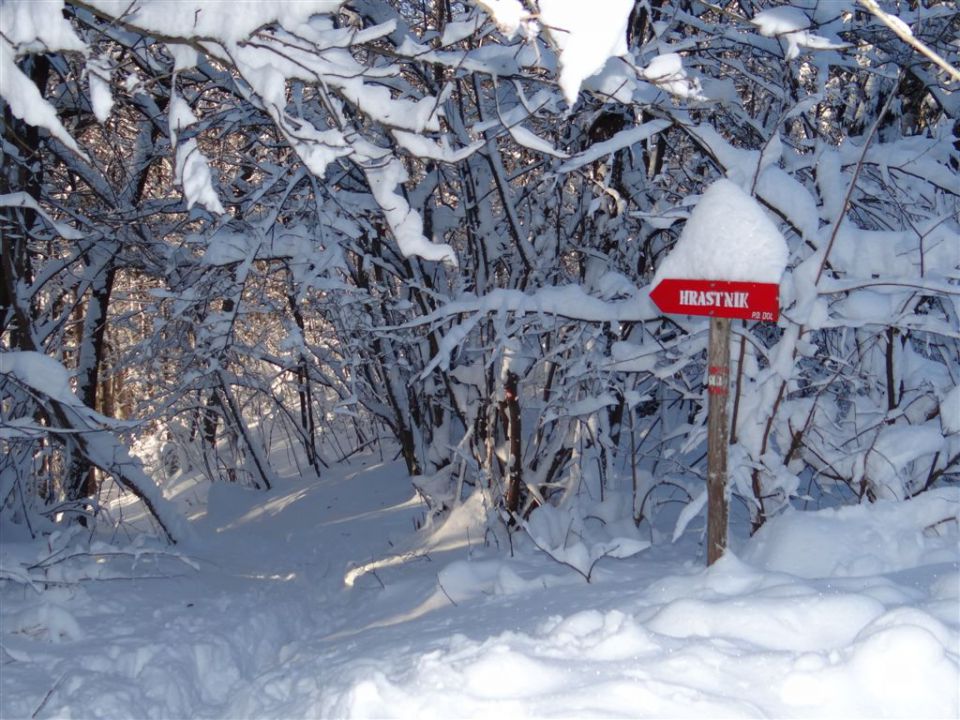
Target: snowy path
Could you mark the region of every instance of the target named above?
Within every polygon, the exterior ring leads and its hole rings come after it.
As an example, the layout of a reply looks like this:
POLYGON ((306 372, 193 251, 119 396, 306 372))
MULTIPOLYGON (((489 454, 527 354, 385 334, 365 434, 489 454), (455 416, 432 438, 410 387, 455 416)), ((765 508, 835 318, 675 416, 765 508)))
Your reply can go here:
MULTIPOLYGON (((593 585, 540 554, 522 550, 513 558, 482 547, 477 529, 456 521, 427 537, 411 533, 421 511, 397 466, 371 467, 264 494, 222 485, 213 488, 209 512, 194 519, 200 542, 187 550, 199 571, 171 558, 143 559, 133 574, 161 575, 156 579, 77 582, 38 595, 23 586, 2 587, 1 717, 307 718, 352 716, 453 717, 957 717, 960 700, 960 594, 956 534, 928 541, 919 562, 915 551, 900 546, 860 553, 877 567, 856 577, 804 577, 761 569, 731 556, 707 572, 692 561, 693 545, 657 546, 631 559, 601 561, 593 585), (348 569, 407 550, 406 561, 356 575, 352 588, 343 583, 348 569)), ((747 551, 769 565, 816 561, 776 548, 778 536, 798 540, 795 527, 784 521, 784 532, 747 551)), ((885 520, 893 537, 908 532, 917 519, 885 520)), ((845 539, 821 523, 820 541, 845 539)), ((942 500, 957 505, 955 492, 942 500)))
POLYGON ((174 560, 142 561, 133 575, 160 575, 157 579, 83 582, 47 591, 41 598, 25 588, 3 588, 2 717, 86 717, 92 715, 120 717, 225 717, 237 714, 233 708, 245 703, 250 714, 262 715, 280 686, 259 679, 295 655, 301 639, 327 636, 351 620, 351 604, 343 589, 344 564, 351 558, 367 559, 373 552, 384 553, 390 525, 409 533, 416 510, 406 480, 372 473, 373 487, 364 493, 353 473, 303 487, 292 487, 265 494, 227 486, 212 488, 209 514, 194 521, 200 542, 184 550, 198 570, 174 560))

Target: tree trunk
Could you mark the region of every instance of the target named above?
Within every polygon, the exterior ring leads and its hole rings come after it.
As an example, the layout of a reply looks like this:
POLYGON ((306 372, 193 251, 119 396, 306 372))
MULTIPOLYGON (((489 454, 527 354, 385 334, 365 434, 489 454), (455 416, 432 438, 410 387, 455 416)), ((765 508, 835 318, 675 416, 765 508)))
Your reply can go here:
MULTIPOLYGON (((102 265, 91 264, 88 269, 96 278, 91 287, 91 295, 88 300, 79 342, 77 374, 77 394, 82 403, 92 409, 97 409, 101 370, 105 353, 105 335, 109 305, 116 274, 114 262, 115 254, 111 254, 102 265)), ((69 499, 74 500, 95 495, 97 491, 96 471, 87 459, 75 455, 72 459, 68 481, 69 499)))
MULTIPOLYGON (((2 247, 2 271, 0 275, 0 333, 9 334, 10 349, 30 350, 32 343, 28 338, 34 317, 34 307, 23 307, 17 296, 17 284, 29 285, 34 280, 28 239, 29 233, 37 218, 36 212, 30 208, 0 207, 3 228, 0 232, 2 247)), ((44 170, 40 148, 40 132, 38 128, 14 117, 7 104, 4 108, 2 131, 3 141, 0 145, 0 195, 23 191, 36 200, 40 199, 44 170)), ((44 96, 50 72, 50 63, 46 55, 27 56, 19 63, 22 71, 29 76, 44 96)))
POLYGON ((522 480, 520 407, 518 395, 518 376, 512 372, 508 372, 506 376, 504 391, 503 413, 506 420, 506 431, 509 450, 508 471, 506 488, 504 501, 507 511, 512 514, 517 512, 519 508, 521 484, 522 480))
MULTIPOLYGON (((308 363, 304 348, 300 348, 296 371, 301 427, 303 434, 303 443, 308 462, 319 475, 320 465, 316 441, 316 425, 313 407, 312 393, 308 363)), ((298 305, 296 296, 292 288, 293 282, 291 277, 291 288, 287 295, 288 305, 303 340, 306 336, 305 320, 298 305)))
POLYGON ((707 530, 707 562, 710 566, 723 555, 727 545, 728 503, 726 494, 727 476, 728 420, 727 405, 729 390, 729 356, 730 320, 725 318, 711 318, 708 355, 708 460, 707 481, 708 503, 707 530))

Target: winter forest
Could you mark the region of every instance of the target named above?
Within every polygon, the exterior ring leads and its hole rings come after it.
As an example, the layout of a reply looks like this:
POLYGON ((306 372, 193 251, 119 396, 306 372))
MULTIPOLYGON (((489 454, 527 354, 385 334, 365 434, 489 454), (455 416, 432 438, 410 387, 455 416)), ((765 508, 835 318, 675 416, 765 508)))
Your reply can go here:
POLYGON ((0 239, 0 717, 960 717, 960 14, 955 0, 272 0, 0 0, 0 239), (729 551, 707 568, 708 318, 661 311, 650 292, 666 276, 779 283, 779 319, 731 322, 726 436, 729 551))

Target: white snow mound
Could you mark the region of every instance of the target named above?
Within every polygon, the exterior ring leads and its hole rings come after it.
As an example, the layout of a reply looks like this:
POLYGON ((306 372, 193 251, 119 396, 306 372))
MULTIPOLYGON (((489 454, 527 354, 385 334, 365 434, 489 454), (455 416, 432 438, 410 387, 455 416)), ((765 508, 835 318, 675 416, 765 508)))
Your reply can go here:
POLYGON ((731 180, 721 179, 710 186, 696 205, 676 245, 660 265, 654 278, 653 286, 666 278, 675 278, 778 283, 784 271, 788 258, 788 248, 780 231, 755 200, 731 180))
POLYGON ((742 559, 753 565, 806 578, 859 577, 905 570, 926 564, 957 561, 957 529, 960 510, 960 488, 938 488, 924 493, 908 501, 880 501, 870 504, 801 512, 789 512, 768 522, 754 536, 741 554, 742 559))

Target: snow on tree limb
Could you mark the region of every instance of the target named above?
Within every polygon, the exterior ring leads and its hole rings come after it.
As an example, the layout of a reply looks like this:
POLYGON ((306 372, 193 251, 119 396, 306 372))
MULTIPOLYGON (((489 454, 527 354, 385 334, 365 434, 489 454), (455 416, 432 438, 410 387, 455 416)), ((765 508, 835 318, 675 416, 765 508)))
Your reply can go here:
MULTIPOLYGON (((531 294, 519 290, 501 289, 492 290, 480 297, 469 298, 463 297, 446 303, 435 311, 412 320, 400 327, 407 328, 418 327, 438 322, 450 317, 468 313, 477 316, 508 312, 521 315, 536 314, 594 323, 637 322, 654 319, 659 316, 659 311, 649 298, 647 290, 638 291, 634 297, 611 302, 589 295, 579 284, 554 287, 543 287, 531 294)), ((431 368, 444 361, 439 357, 432 360, 431 368)), ((441 347, 448 351, 453 349, 452 344, 444 343, 441 347)))
POLYGON ((175 151, 174 182, 182 187, 188 209, 198 204, 204 207, 210 212, 220 215, 224 214, 225 210, 213 186, 212 172, 209 163, 199 147, 196 139, 192 137, 184 141, 178 138, 179 132, 196 123, 197 119, 183 97, 173 92, 169 104, 169 125, 171 144, 175 151))
POLYGON ((905 42, 929 59, 956 81, 960 83, 960 69, 952 65, 925 44, 916 38, 909 26, 899 18, 882 10, 876 0, 858 0, 864 6, 905 42))
POLYGON ((230 43, 243 42, 258 29, 275 22, 292 30, 308 22, 311 17, 338 11, 344 0, 278 0, 244 3, 241 11, 231 10, 225 13, 223 0, 177 0, 173 2, 144 2, 132 3, 128 0, 69 0, 71 4, 90 9, 148 32, 172 38, 193 39, 211 38, 230 43))
POLYGON ((418 213, 410 208, 409 204, 396 190, 407 178, 406 170, 397 158, 389 155, 363 166, 372 193, 381 209, 403 255, 420 257, 426 260, 446 262, 455 267, 459 264, 455 252, 449 244, 432 242, 423 235, 423 220, 418 213))
POLYGON ((576 101, 584 81, 602 70, 609 58, 627 54, 626 36, 627 24, 634 5, 633 0, 605 0, 602 6, 566 0, 538 0, 539 14, 530 14, 518 0, 476 0, 478 4, 488 13, 507 38, 511 39, 520 31, 531 40, 542 28, 557 50, 560 68, 558 81, 568 105, 572 106, 576 101))
POLYGON ((16 60, 19 55, 40 51, 66 50, 86 53, 87 47, 76 35, 67 20, 62 16, 63 4, 62 0, 53 3, 11 2, 4 3, 4 12, 0 13, 0 94, 9 106, 12 114, 30 125, 44 128, 71 150, 87 160, 87 155, 77 144, 61 122, 52 105, 43 98, 40 90, 17 66, 16 60))
POLYGON ((672 126, 672 121, 664 119, 655 119, 642 124, 619 132, 610 139, 592 144, 586 150, 560 165, 556 172, 561 173, 570 172, 600 159, 615 152, 643 141, 672 126))
POLYGON ((91 98, 91 105, 95 116, 101 124, 106 123, 114 104, 110 83, 112 68, 109 58, 104 56, 88 59, 86 70, 91 98))
POLYGON ((175 182, 182 186, 188 209, 198 204, 215 214, 224 214, 225 210, 213 186, 211 168, 206 158, 200 150, 195 138, 179 143, 176 149, 175 170, 175 182))
MULTIPOLYGON (((396 133, 396 142, 415 155, 456 162, 477 149, 481 142, 454 151, 444 136, 435 141, 420 134, 438 131, 443 97, 400 98, 379 80, 399 74, 397 67, 376 69, 357 61, 349 50, 352 45, 372 41, 396 30, 393 20, 360 31, 335 27, 328 14, 340 8, 339 0, 294 0, 246 5, 243 12, 224 13, 222 3, 211 0, 188 0, 176 3, 145 3, 133 5, 121 0, 82 0, 71 3, 139 33, 152 34, 172 48, 176 71, 194 66, 201 51, 234 68, 249 87, 245 95, 263 106, 287 142, 313 174, 322 178, 331 162, 348 156, 361 165, 403 255, 457 264, 451 246, 433 243, 423 236, 423 221, 396 189, 407 177, 400 162, 359 137, 356 121, 341 109, 344 102, 396 133), (292 79, 319 85, 335 127, 289 113, 286 87, 292 79)), ((194 137, 178 143, 177 133, 197 121, 189 107, 176 93, 169 109, 170 132, 175 154, 175 182, 182 187, 187 207, 198 204, 215 214, 226 212, 214 188, 211 168, 194 137)), ((0 45, 0 88, 15 115, 47 129, 68 148, 86 157, 34 85, 14 64, 13 48, 5 39, 0 45)), ((68 21, 60 17, 55 36, 40 26, 49 8, 35 3, 9 2, 19 26, 8 34, 29 50, 38 39, 47 47, 87 52, 86 46, 73 32, 68 21)), ((109 111, 109 97, 102 68, 95 63, 90 85, 101 122, 109 111)))
POLYGON ((391 134, 399 146, 415 157, 453 164, 460 162, 470 156, 485 144, 483 140, 478 140, 464 147, 452 148, 446 135, 435 141, 421 134, 398 129, 392 129, 391 134))
POLYGON ((502 33, 510 40, 520 29, 523 23, 530 19, 530 14, 519 0, 476 0, 477 4, 481 6, 492 18, 502 33))
POLYGON ((88 461, 114 477, 143 501, 148 510, 156 519, 167 538, 175 542, 190 538, 193 531, 171 503, 164 497, 160 488, 144 471, 141 465, 117 439, 112 429, 117 423, 82 404, 70 387, 68 372, 58 361, 39 352, 17 351, 0 353, 0 375, 11 377, 34 392, 40 404, 49 404, 53 420, 52 431, 67 433, 77 445, 79 450, 88 461))
POLYGON ((849 48, 847 43, 833 41, 827 38, 817 35, 809 30, 810 20, 804 11, 798 8, 789 6, 781 6, 761 11, 751 19, 751 23, 757 26, 761 35, 783 39, 788 44, 784 56, 786 60, 795 59, 800 53, 800 48, 819 50, 849 48))
POLYGON ((0 207, 22 207, 29 208, 38 213, 62 237, 68 240, 82 240, 86 235, 65 223, 55 221, 39 204, 36 200, 25 192, 21 191, 7 194, 0 195, 0 207))
POLYGON ((602 6, 584 2, 570 2, 566 0, 540 0, 539 20, 548 31, 559 51, 560 72, 559 82, 567 101, 571 106, 575 103, 584 80, 601 70, 609 58, 623 55, 627 52, 626 37, 627 24, 634 4, 632 0, 605 0, 602 6))

